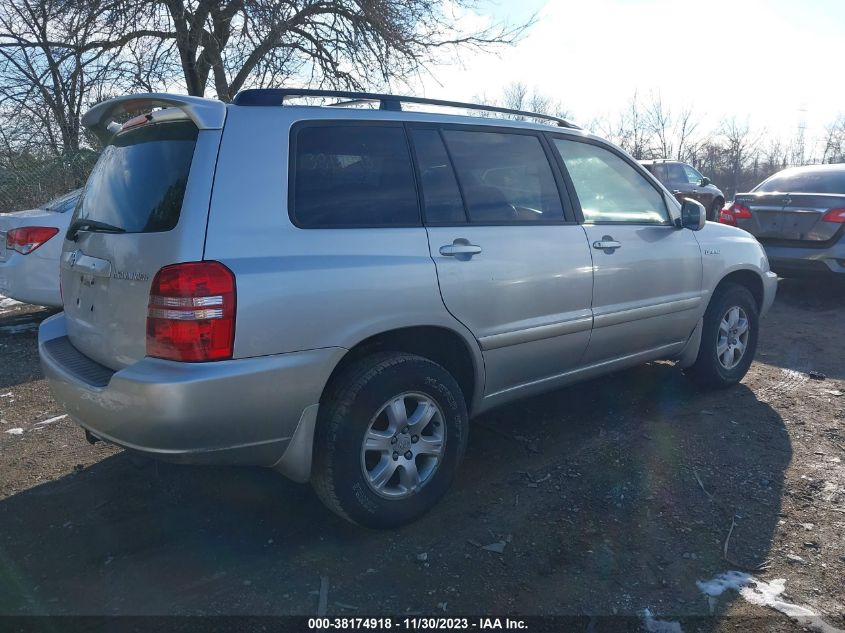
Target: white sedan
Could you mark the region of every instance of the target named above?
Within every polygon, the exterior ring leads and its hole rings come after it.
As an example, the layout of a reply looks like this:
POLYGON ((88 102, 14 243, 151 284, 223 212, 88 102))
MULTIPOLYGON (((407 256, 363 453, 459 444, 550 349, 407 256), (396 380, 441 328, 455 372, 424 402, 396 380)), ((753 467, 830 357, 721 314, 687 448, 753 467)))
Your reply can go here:
POLYGON ((81 193, 79 189, 63 195, 36 209, 0 214, 0 294, 27 303, 61 308, 62 303, 59 285, 59 261, 63 238, 73 214, 73 210, 81 193))

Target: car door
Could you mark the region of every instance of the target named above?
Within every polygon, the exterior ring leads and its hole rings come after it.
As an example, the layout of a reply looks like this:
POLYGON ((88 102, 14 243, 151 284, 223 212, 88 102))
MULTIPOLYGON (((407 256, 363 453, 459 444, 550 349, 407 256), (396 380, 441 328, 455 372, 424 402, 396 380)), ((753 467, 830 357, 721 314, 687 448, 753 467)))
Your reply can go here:
POLYGON ((579 365, 588 344, 591 326, 592 272, 591 254, 584 229, 576 223, 571 208, 565 214, 560 191, 563 185, 550 164, 550 149, 539 133, 502 128, 450 127, 410 127, 410 134, 415 152, 431 255, 436 266, 444 306, 475 335, 483 352, 486 374, 485 396, 496 396, 524 387, 539 386, 546 380, 579 365))
POLYGON ((594 324, 592 336, 585 357, 585 363, 590 364, 629 358, 659 357, 683 345, 696 325, 702 300, 702 263, 698 242, 691 231, 676 228, 670 219, 663 192, 621 153, 609 147, 590 141, 558 137, 552 141, 560 156, 573 192, 593 254, 594 278, 593 306, 594 324))
POLYGON ((693 198, 701 203, 709 210, 712 204, 714 196, 706 187, 702 185, 703 177, 700 173, 689 165, 684 164, 680 165, 687 180, 687 197, 693 198))

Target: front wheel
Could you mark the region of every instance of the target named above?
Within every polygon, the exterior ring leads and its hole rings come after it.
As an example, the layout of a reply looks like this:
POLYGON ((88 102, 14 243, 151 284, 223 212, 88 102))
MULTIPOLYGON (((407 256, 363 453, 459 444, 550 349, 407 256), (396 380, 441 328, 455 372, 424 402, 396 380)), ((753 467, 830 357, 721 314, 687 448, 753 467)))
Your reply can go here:
POLYGON ((703 385, 711 387, 727 387, 739 382, 747 372, 756 352, 759 318, 758 309, 754 298, 746 288, 737 284, 727 284, 717 289, 704 315, 701 341, 696 362, 686 371, 692 378, 703 385))
POLYGON ((391 528, 413 521, 434 506, 450 486, 465 450, 468 426, 466 404, 457 382, 443 367, 425 358, 405 353, 381 353, 358 361, 340 376, 321 404, 315 438, 312 484, 319 497, 334 512, 352 522, 372 528, 391 528))

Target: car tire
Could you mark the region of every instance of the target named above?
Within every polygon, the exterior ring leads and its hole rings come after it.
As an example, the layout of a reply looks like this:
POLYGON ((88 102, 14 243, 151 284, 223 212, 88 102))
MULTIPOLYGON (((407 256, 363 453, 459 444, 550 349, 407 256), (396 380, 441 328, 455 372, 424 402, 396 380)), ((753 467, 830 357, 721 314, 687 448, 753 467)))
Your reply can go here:
POLYGON ((702 335, 696 362, 685 372, 694 380, 702 386, 714 388, 725 388, 738 383, 746 374, 754 358, 758 338, 759 312, 755 299, 747 288, 738 284, 728 283, 717 288, 708 306, 703 319, 702 335))
POLYGON ((434 506, 450 487, 465 451, 468 432, 468 414, 463 393, 454 378, 441 366, 426 358, 406 353, 379 353, 356 362, 334 381, 321 403, 315 435, 312 485, 323 503, 338 515, 356 524, 377 529, 394 528, 415 520, 434 506))
POLYGON ((720 198, 716 198, 713 202, 707 214, 707 220, 709 221, 718 222, 720 214, 724 204, 724 201, 720 198))

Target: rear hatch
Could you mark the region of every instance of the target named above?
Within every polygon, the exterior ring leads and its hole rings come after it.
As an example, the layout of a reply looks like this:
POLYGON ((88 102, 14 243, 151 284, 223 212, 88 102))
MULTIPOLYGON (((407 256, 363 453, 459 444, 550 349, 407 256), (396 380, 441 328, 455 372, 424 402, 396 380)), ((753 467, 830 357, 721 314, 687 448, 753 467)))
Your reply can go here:
POLYGON ((120 369, 144 357, 146 348, 146 322, 151 281, 161 268, 177 262, 202 260, 213 172, 221 130, 202 130, 184 113, 174 109, 160 111, 131 122, 110 139, 89 178, 65 238, 61 262, 61 280, 68 335, 73 345, 87 356, 108 367, 120 369))
POLYGON ((750 217, 737 217, 737 225, 748 231, 762 242, 790 244, 805 246, 823 246, 836 239, 844 227, 836 210, 845 208, 845 172, 826 168, 818 167, 784 171, 772 177, 749 193, 737 195, 733 204, 741 205, 750 211, 750 217))

